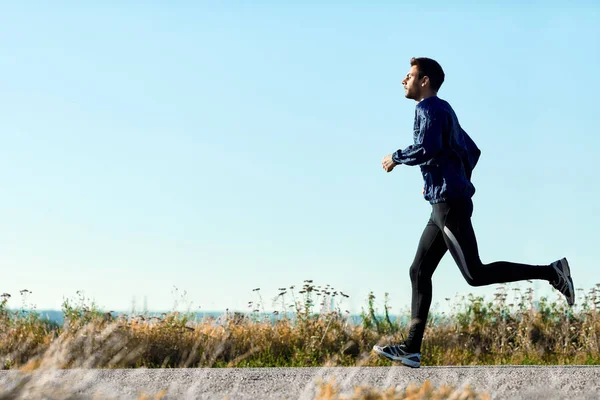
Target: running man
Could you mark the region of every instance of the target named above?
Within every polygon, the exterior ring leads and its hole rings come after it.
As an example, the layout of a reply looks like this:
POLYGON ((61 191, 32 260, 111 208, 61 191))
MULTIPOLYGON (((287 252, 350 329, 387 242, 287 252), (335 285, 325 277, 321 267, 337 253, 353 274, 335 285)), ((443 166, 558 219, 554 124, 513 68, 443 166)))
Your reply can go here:
POLYGON ((574 288, 568 263, 565 258, 546 265, 528 265, 501 261, 483 265, 480 259, 476 239, 471 222, 473 207, 472 199, 475 189, 471 181, 471 175, 481 153, 477 146, 461 127, 457 117, 449 103, 437 97, 437 92, 444 81, 445 75, 440 65, 434 60, 427 58, 411 58, 410 70, 402 82, 405 90, 405 97, 416 101, 413 137, 414 144, 383 157, 382 164, 384 170, 389 173, 398 165, 420 166, 424 182, 424 197, 432 206, 432 213, 419 241, 415 257, 409 272, 412 286, 411 323, 408 338, 399 344, 389 344, 383 347, 374 346, 374 351, 380 355, 410 367, 419 368, 421 359, 420 350, 432 297, 432 275, 445 253, 449 251, 469 285, 478 286, 534 279, 546 280, 566 297, 569 307, 574 304, 574 288))

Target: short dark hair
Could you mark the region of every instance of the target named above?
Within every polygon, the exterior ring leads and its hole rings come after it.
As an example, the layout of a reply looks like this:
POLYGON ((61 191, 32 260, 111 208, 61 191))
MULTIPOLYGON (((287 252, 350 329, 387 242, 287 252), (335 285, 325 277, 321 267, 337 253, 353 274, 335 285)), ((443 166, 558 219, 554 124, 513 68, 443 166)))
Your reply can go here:
POLYGON ((422 57, 417 58, 413 57, 410 61, 410 66, 417 66, 419 73, 418 78, 421 79, 425 76, 429 76, 430 83, 433 90, 438 91, 444 81, 445 75, 443 70, 439 63, 433 59, 422 57))

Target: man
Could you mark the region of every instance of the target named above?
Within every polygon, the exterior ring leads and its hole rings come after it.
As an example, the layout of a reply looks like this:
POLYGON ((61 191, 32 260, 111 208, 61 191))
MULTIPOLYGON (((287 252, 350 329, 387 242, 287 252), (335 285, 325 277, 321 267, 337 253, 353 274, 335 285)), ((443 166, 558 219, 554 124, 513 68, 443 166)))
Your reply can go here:
POLYGON ((405 97, 417 101, 413 136, 414 144, 383 157, 382 164, 384 170, 389 173, 398 165, 420 166, 424 181, 424 197, 432 206, 432 213, 421 237, 414 260, 410 268, 410 277, 412 286, 411 323, 408 338, 399 344, 390 344, 383 347, 374 346, 374 352, 410 367, 419 368, 421 359, 420 349, 432 298, 432 275, 445 253, 449 251, 467 282, 473 286, 478 286, 532 279, 546 280, 565 296, 570 307, 574 304, 574 288, 567 260, 563 258, 548 265, 528 265, 501 261, 483 265, 479 257, 476 239, 471 222, 473 207, 472 199, 475 189, 471 181, 471 175, 481 153, 473 141, 461 127, 455 114, 449 103, 437 97, 437 92, 444 81, 445 75, 440 65, 434 60, 427 58, 411 58, 410 70, 402 82, 405 89, 405 97))

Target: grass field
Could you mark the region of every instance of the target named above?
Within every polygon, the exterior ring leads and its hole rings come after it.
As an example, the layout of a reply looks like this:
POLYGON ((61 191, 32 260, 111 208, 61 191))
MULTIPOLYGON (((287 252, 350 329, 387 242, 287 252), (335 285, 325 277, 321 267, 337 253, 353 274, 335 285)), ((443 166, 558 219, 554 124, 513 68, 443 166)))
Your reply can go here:
MULTIPOLYGON (((386 294, 383 311, 375 309, 375 297, 371 294, 365 304, 359 323, 351 323, 341 306, 347 295, 328 286, 316 286, 310 281, 305 281, 302 287, 281 288, 277 301, 282 309, 268 316, 262 315, 260 302, 249 302, 249 313, 228 313, 218 318, 193 319, 191 313, 169 312, 159 316, 139 315, 112 315, 103 312, 82 296, 74 300, 66 300, 62 306, 66 321, 62 327, 42 318, 34 311, 12 311, 7 308, 9 295, 5 294, 0 302, 0 362, 3 369, 70 368, 78 367, 95 368, 259 367, 280 366, 371 366, 392 364, 370 353, 374 344, 401 340, 409 326, 389 317, 386 294)), ((546 297, 535 303, 533 289, 522 291, 501 285, 492 300, 469 295, 453 304, 451 314, 429 320, 423 344, 423 365, 544 364, 600 364, 600 317, 598 311, 600 284, 585 294, 581 290, 577 306, 570 310, 563 301, 550 302, 546 297), (512 302, 507 301, 510 291, 512 302)))

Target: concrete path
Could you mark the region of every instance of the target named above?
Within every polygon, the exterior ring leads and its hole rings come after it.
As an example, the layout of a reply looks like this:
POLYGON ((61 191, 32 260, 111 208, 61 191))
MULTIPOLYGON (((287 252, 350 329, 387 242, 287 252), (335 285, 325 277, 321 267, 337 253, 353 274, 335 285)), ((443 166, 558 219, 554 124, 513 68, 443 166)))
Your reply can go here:
POLYGON ((117 370, 58 370, 23 373, 16 371, 0 371, 0 399, 27 398, 68 399, 133 399, 144 398, 151 399, 161 393, 163 399, 314 399, 317 391, 316 385, 319 381, 334 378, 342 390, 342 394, 350 394, 356 385, 368 385, 381 389, 399 386, 404 389, 411 382, 420 385, 428 380, 436 387, 447 384, 460 388, 469 383, 477 392, 487 391, 495 399, 600 399, 600 367, 572 366, 539 367, 527 366, 483 366, 479 367, 423 367, 419 369, 400 367, 271 368, 215 369, 139 369, 117 370))

